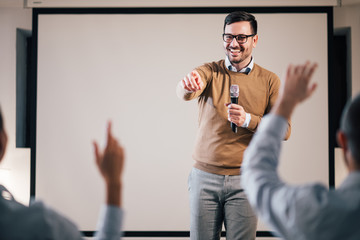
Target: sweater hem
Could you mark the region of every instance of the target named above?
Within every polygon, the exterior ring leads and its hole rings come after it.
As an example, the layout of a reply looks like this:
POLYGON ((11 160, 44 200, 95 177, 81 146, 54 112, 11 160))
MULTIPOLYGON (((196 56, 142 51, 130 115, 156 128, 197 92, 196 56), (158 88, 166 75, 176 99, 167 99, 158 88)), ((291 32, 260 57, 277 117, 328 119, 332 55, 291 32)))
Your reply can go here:
POLYGON ((240 171, 241 167, 231 167, 217 166, 211 165, 204 163, 196 161, 196 162, 194 165, 194 167, 200 170, 210 173, 221 175, 240 175, 240 171))

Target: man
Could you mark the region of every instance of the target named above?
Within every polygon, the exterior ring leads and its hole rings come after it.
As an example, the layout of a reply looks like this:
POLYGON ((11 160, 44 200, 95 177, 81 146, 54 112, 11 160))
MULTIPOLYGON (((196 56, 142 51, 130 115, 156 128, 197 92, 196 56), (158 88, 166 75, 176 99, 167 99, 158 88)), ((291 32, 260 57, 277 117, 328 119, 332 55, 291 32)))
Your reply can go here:
MULTIPOLYGON (((8 190, 0 184, 0 239, 8 240, 17 239, 32 239, 37 240, 46 239, 50 239, 54 240, 59 239, 82 239, 81 234, 74 223, 59 214, 45 205, 41 202, 35 202, 28 207, 23 205, 16 201, 8 190)), ((118 143, 111 133, 111 123, 108 124, 107 145, 104 152, 100 152, 97 143, 94 142, 95 156, 98 168, 106 183, 106 205, 102 207, 101 213, 98 223, 98 230, 95 239, 107 239, 111 240, 120 239, 122 234, 121 227, 123 211, 121 208, 122 173, 124 161, 124 153, 123 149, 118 143)), ((2 115, 0 110, 0 162, 3 158, 7 143, 7 135, 4 127, 2 115)))
POLYGON ((277 172, 278 160, 281 146, 281 142, 287 127, 286 121, 291 115, 297 104, 305 100, 314 92, 316 85, 309 83, 317 64, 306 63, 305 65, 289 66, 279 98, 270 114, 262 120, 258 130, 245 153, 242 177, 243 184, 250 202, 261 218, 283 239, 316 240, 322 239, 331 240, 351 240, 359 239, 360 233, 359 223, 360 213, 360 94, 348 105, 342 115, 341 128, 337 134, 338 141, 344 152, 344 161, 350 173, 339 188, 330 190, 325 186, 318 183, 296 186, 289 185, 282 181, 277 172))
MULTIPOLYGON (((223 39, 226 59, 206 64, 197 68, 186 76, 177 86, 177 95, 184 100, 198 98, 199 110, 199 128, 193 157, 196 162, 189 177, 189 188, 191 215, 190 230, 191 239, 215 240, 220 238, 223 222, 226 230, 226 236, 228 240, 243 239, 255 239, 257 219, 248 202, 240 182, 240 171, 243 153, 250 141, 263 115, 269 112, 277 98, 280 81, 276 75, 254 63, 252 52, 258 42, 257 27, 257 22, 254 16, 245 12, 232 12, 225 18, 223 39), (238 104, 230 104, 230 87, 236 83, 239 87, 238 104), (233 132, 229 122, 236 124, 237 132, 233 132)), ((290 136, 290 128, 285 139, 290 136)))

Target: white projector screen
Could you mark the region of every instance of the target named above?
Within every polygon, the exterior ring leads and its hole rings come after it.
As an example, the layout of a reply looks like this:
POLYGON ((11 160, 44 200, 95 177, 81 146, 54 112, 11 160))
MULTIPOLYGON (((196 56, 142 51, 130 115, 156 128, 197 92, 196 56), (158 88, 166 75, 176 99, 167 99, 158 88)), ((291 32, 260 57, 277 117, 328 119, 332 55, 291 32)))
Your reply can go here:
MULTIPOLYGON (((36 198, 40 199, 72 219, 84 231, 94 231, 100 206, 104 201, 104 185, 95 165, 91 141, 96 140, 104 146, 107 121, 112 119, 114 134, 126 148, 126 159, 124 181, 124 208, 126 212, 124 231, 189 231, 189 214, 187 179, 194 161, 191 157, 197 128, 197 101, 185 102, 177 98, 175 91, 177 83, 194 68, 204 63, 225 58, 221 36, 225 14, 93 14, 60 14, 38 14, 36 146, 36 198)), ((289 63, 304 63, 307 59, 320 64, 314 78, 319 86, 313 97, 297 109, 292 120, 292 135, 284 145, 280 166, 280 173, 285 180, 295 184, 316 181, 328 184, 329 161, 328 132, 328 30, 326 13, 255 13, 258 23, 259 42, 254 51, 255 62, 281 76, 289 63)), ((259 222, 258 231, 267 231, 267 227, 259 222)))

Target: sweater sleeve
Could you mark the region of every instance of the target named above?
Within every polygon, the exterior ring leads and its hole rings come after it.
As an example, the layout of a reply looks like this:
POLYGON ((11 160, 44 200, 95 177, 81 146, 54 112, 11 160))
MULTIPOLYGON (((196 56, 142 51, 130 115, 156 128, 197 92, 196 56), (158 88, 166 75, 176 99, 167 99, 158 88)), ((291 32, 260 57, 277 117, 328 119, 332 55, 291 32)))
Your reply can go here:
MULTIPOLYGON (((266 114, 268 114, 271 110, 275 103, 278 97, 280 88, 281 82, 278 76, 274 74, 274 77, 272 81, 270 81, 270 86, 269 105, 266 111, 266 114)), ((287 129, 285 134, 283 140, 288 140, 290 136, 291 132, 291 120, 289 119, 287 119, 287 129)))

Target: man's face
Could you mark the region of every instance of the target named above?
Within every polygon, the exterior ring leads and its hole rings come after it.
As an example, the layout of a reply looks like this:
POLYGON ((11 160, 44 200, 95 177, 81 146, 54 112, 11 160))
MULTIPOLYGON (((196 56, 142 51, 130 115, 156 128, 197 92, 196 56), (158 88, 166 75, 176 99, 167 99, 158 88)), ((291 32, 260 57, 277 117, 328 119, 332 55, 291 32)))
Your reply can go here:
MULTIPOLYGON (((244 67, 250 62, 253 48, 255 48, 257 43, 258 36, 256 35, 252 37, 248 37, 247 42, 242 44, 237 43, 235 37, 231 43, 224 42, 225 53, 228 57, 230 61, 233 65, 243 63, 244 67)), ((253 35, 251 28, 250 22, 246 21, 242 21, 240 22, 236 22, 225 26, 224 34, 240 35, 238 34, 247 35, 253 35)))

